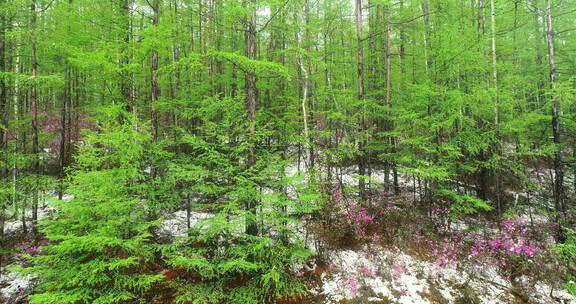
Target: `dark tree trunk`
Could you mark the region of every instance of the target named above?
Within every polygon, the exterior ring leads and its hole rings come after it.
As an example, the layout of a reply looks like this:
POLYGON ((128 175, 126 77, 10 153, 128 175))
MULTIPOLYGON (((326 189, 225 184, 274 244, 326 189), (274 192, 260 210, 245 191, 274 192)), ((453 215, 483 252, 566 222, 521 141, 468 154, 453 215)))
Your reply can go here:
MULTIPOLYGON (((246 79, 245 90, 246 92, 245 103, 247 118, 249 125, 249 140, 254 140, 254 136, 256 125, 256 119, 255 121, 258 94, 256 85, 257 79, 255 73, 250 71, 246 73, 245 77, 246 79)), ((253 60, 257 59, 257 45, 256 28, 257 0, 250 0, 246 3, 249 5, 250 13, 245 34, 246 36, 246 53, 247 57, 253 60)), ((246 208, 254 218, 247 218, 246 229, 246 233, 250 235, 258 235, 258 230, 257 221, 255 220, 256 214, 256 201, 253 199, 248 199, 246 203, 246 208)), ((246 162, 247 169, 251 168, 256 163, 255 143, 251 143, 246 162)))
MULTIPOLYGON (((7 87, 4 78, 0 76, 0 125, 4 126, 8 126, 8 115, 7 110, 8 100, 7 87)), ((0 13, 0 72, 6 72, 5 56, 6 44, 5 36, 6 28, 6 21, 4 15, 0 13)), ((8 202, 2 202, 0 205, 0 247, 3 246, 4 235, 5 209, 8 202)), ((0 161, 6 160, 8 152, 6 148, 6 144, 4 128, 0 126, 0 157, 0 161)), ((0 181, 8 177, 8 167, 0 168, 0 181)), ((5 1, 3 0, 0 3, 0 7, 4 5, 5 1)))
MULTIPOLYGON (((158 137, 158 121, 157 102, 160 94, 158 80, 159 55, 158 50, 154 50, 152 56, 151 89, 151 109, 152 131, 153 141, 157 143, 158 137)), ((152 6, 153 13, 152 22, 153 26, 157 27, 159 23, 160 0, 154 0, 152 6)))
POLYGON ((133 102, 131 73, 128 69, 130 62, 130 57, 128 50, 131 38, 131 24, 130 7, 132 4, 132 0, 121 0, 120 4, 121 20, 121 24, 124 36, 123 41, 124 44, 120 50, 121 56, 120 64, 122 71, 120 78, 120 89, 122 98, 126 105, 126 109, 128 112, 135 113, 135 108, 133 102))

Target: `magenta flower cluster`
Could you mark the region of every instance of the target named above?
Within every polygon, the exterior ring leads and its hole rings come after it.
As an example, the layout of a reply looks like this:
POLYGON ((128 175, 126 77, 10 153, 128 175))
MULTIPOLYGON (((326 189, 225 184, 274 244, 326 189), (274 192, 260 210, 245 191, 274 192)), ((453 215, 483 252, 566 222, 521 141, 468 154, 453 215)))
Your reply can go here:
MULTIPOLYGON (((500 232, 490 237, 487 237, 475 240, 470 250, 470 257, 490 256, 502 259, 508 257, 526 257, 530 258, 535 256, 544 246, 543 244, 536 244, 528 239, 528 228, 521 219, 510 220, 510 219, 501 220, 500 227, 500 232)), ((501 267, 506 266, 506 262, 502 260, 499 264, 501 267)))
POLYGON ((343 202, 346 208, 346 220, 352 227, 357 236, 364 240, 373 242, 374 243, 380 243, 380 238, 377 234, 371 235, 368 234, 368 226, 375 222, 375 216, 368 213, 368 211, 352 198, 344 198, 342 191, 339 187, 334 187, 331 192, 332 198, 336 202, 343 202))
POLYGON ((392 271, 395 279, 398 279, 404 274, 408 271, 405 265, 401 262, 396 261, 392 266, 392 271))
POLYGON ((42 241, 39 242, 39 243, 35 245, 29 244, 24 244, 22 247, 22 253, 27 254, 33 256, 35 256, 42 253, 43 251, 43 247, 47 246, 48 244, 48 242, 44 240, 42 241))
POLYGON ((363 264, 360 268, 360 271, 364 277, 371 278, 375 277, 375 273, 373 269, 368 266, 364 265, 363 264))
POLYGON ((449 241, 444 241, 441 246, 435 243, 431 243, 432 252, 432 256, 436 258, 435 264, 440 267, 451 266, 457 266, 458 254, 460 251, 460 247, 455 242, 449 241))
POLYGON ((347 220, 352 226, 358 236, 365 240, 372 239, 372 237, 368 235, 367 227, 374 222, 374 216, 371 215, 366 211, 367 210, 355 202, 347 205, 347 220))
POLYGON ((352 294, 356 294, 358 292, 359 286, 357 281, 351 278, 348 278, 345 283, 345 287, 349 290, 350 290, 352 294))

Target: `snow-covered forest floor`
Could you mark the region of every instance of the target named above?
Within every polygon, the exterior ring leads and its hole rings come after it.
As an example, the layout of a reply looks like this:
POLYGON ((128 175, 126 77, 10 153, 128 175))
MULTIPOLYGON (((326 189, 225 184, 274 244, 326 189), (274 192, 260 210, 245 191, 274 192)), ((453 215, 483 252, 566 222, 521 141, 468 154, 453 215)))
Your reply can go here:
MULTIPOLYGON (((543 282, 530 283, 533 279, 526 277, 517 278, 514 283, 502 276, 493 264, 476 265, 464 260, 441 266, 434 262, 420 258, 404 249, 384 246, 364 246, 358 249, 329 250, 323 253, 331 263, 324 266, 311 265, 300 270, 311 276, 310 292, 316 303, 447 303, 523 303, 518 297, 516 289, 521 288, 530 303, 576 303, 576 299, 560 287, 543 282)), ((0 297, 7 303, 18 303, 34 286, 35 278, 21 275, 10 270, 11 266, 17 265, 20 261, 16 258, 11 264, 0 268, 0 297)), ((184 235, 186 224, 186 211, 177 211, 161 225, 164 232, 176 236, 184 235)), ((193 224, 199 219, 206 218, 210 214, 198 212, 192 212, 193 224)), ((17 227, 9 233, 18 233, 21 226, 15 222, 10 222, 11 227, 17 227)), ((313 249, 315 241, 309 236, 309 244, 313 249)))
MULTIPOLYGON (((459 244, 451 236, 462 235, 460 242, 473 242, 478 235, 470 232, 472 223, 461 221, 449 222, 444 231, 446 238, 433 241, 416 235, 408 241, 397 235, 394 241, 384 241, 387 236, 368 235, 373 229, 360 231, 370 242, 336 245, 313 224, 303 220, 297 235, 315 253, 315 257, 306 265, 297 265, 294 270, 295 275, 302 276, 309 284, 309 297, 302 303, 576 303, 576 299, 567 292, 555 280, 547 278, 546 271, 554 271, 554 264, 545 264, 541 276, 532 278, 530 273, 512 276, 506 273, 496 259, 480 259, 475 254, 463 255, 459 244)), ((26 241, 19 245, 21 250, 2 262, 0 270, 0 299, 5 303, 22 303, 37 281, 34 277, 22 275, 13 271, 13 267, 26 262, 18 257, 23 253, 39 249, 26 241)), ((178 210, 166 215, 158 231, 160 235, 175 240, 187 234, 188 215, 185 210, 178 210)), ((14 239, 22 238, 22 220, 13 220, 5 223, 5 232, 14 239)), ((546 217, 537 213, 519 215, 517 220, 526 223, 532 221, 532 225, 546 225, 546 217)), ((190 214, 190 226, 194 225, 212 216, 209 212, 192 210, 190 214)), ((56 210, 45 202, 39 213, 39 219, 49 218, 56 210)), ((352 185, 357 179, 350 173, 342 173, 341 178, 344 184, 352 185)), ((539 263, 536 255, 531 255, 524 261, 530 264, 539 263)), ((498 234, 497 228, 489 228, 484 233, 498 234)), ((384 178, 376 174, 372 179, 376 184, 384 178)), ((408 181, 402 180, 404 189, 409 189, 408 181)), ((512 193, 515 202, 522 193, 512 193)), ((295 174, 294 168, 289 168, 290 174, 295 174)), ((390 208, 401 211, 400 207, 394 206, 390 208)), ((63 200, 71 200, 70 195, 63 200)))

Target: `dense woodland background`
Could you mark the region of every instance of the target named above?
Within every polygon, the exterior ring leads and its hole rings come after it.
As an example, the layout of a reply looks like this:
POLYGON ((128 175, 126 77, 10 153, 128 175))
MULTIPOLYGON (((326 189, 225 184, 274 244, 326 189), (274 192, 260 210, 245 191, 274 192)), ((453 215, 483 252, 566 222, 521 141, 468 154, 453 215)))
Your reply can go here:
MULTIPOLYGON (((34 303, 269 303, 283 300, 304 301, 312 278, 295 275, 294 265, 330 264, 322 253, 329 248, 387 245, 428 248, 424 240, 453 240, 450 225, 464 222, 475 231, 501 233, 521 214, 529 214, 525 247, 480 249, 509 262, 500 268, 512 279, 548 269, 558 283, 575 292, 574 276, 576 248, 573 232, 576 219, 576 0, 1 0, 0 7, 0 233, 2 266, 12 260, 23 242, 29 245, 21 271, 41 278, 30 299, 34 303), (189 235, 175 239, 157 232, 164 218, 179 209, 187 212, 189 235), (9 221, 19 221, 22 229, 18 235, 3 233, 9 221), (302 238, 301 227, 318 241, 314 253, 302 238), (195 226, 191 218, 199 210, 213 215, 195 226), (47 204, 56 210, 45 221, 38 221, 47 204), (523 261, 535 257, 537 249, 545 262, 526 265, 523 261)), ((478 236, 462 247, 479 251, 478 236)))

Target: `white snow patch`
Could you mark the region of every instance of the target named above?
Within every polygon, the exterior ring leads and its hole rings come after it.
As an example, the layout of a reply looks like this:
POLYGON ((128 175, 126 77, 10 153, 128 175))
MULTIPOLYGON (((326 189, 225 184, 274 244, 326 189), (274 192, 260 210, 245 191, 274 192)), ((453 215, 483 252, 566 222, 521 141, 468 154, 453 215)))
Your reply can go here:
MULTIPOLYGON (((454 303, 461 293, 458 287, 467 285, 476 292, 481 302, 485 304, 496 303, 510 303, 513 298, 510 282, 500 275, 495 267, 490 265, 469 265, 457 267, 451 266, 442 267, 432 262, 420 260, 398 249, 388 249, 376 247, 357 251, 345 250, 331 252, 328 256, 328 260, 332 262, 331 271, 321 274, 322 287, 317 292, 324 296, 326 303, 337 303, 343 300, 353 300, 364 299, 369 301, 388 300, 401 304, 420 303, 430 303, 428 296, 433 288, 449 303, 454 303)), ((536 303, 548 303, 555 302, 576 304, 576 299, 563 290, 555 290, 550 298, 550 287, 540 282, 536 287, 534 293, 529 295, 536 303)))
MULTIPOLYGON (((188 232, 187 223, 187 213, 184 209, 180 211, 177 211, 171 214, 164 220, 160 226, 160 233, 171 236, 175 237, 179 237, 186 236, 188 232)), ((201 220, 208 219, 215 215, 211 213, 202 212, 198 212, 192 211, 190 214, 190 226, 192 227, 197 224, 201 220)))
MULTIPOLYGON (((4 227, 4 233, 9 234, 22 230, 22 222, 21 217, 17 219, 12 219, 5 222, 4 227)), ((55 207, 46 204, 38 208, 37 217, 38 221, 48 217, 56 211, 55 207)), ((30 227, 32 220, 32 210, 27 210, 25 214, 26 221, 27 227, 30 227)))
POLYGON ((6 268, 0 268, 0 299, 13 299, 29 291, 32 286, 34 282, 34 277, 29 275, 23 276, 17 273, 6 271, 6 268))
POLYGON ((552 300, 557 303, 561 303, 572 304, 576 303, 576 299, 564 289, 552 289, 552 287, 546 284, 538 283, 534 286, 536 291, 535 298, 540 303, 548 303, 552 300))

